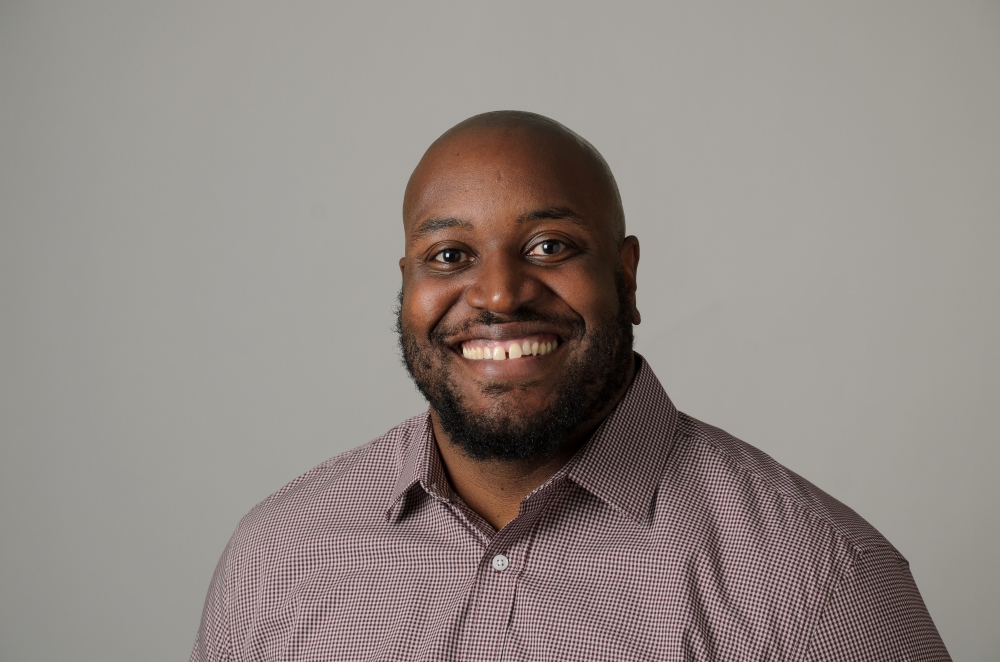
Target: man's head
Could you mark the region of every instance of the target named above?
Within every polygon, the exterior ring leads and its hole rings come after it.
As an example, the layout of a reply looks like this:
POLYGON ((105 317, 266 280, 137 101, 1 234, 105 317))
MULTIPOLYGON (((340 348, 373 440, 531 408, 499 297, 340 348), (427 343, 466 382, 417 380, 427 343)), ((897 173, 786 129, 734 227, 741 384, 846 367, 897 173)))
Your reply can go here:
POLYGON ((532 113, 501 111, 475 116, 452 128, 431 145, 414 171, 405 190, 403 212, 407 254, 399 261, 403 277, 398 322, 404 361, 442 428, 468 455, 477 459, 523 460, 546 456, 608 409, 621 394, 632 368, 632 325, 639 322, 635 301, 638 241, 625 235, 622 206, 616 183, 604 159, 587 141, 555 121, 532 113))

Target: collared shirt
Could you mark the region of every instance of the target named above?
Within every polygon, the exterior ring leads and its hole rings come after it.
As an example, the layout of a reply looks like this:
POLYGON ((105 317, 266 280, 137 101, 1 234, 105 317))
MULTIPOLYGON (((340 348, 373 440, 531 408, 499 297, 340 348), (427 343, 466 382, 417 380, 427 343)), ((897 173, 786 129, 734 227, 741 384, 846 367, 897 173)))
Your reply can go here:
POLYGON ((219 562, 210 589, 191 661, 476 660, 797 660, 949 660, 902 556, 871 526, 851 510, 761 452, 719 430, 677 412, 646 362, 641 360, 635 380, 617 407, 567 465, 522 501, 518 516, 497 532, 449 489, 427 413, 410 419, 374 441, 319 465, 258 505, 241 522, 219 562))

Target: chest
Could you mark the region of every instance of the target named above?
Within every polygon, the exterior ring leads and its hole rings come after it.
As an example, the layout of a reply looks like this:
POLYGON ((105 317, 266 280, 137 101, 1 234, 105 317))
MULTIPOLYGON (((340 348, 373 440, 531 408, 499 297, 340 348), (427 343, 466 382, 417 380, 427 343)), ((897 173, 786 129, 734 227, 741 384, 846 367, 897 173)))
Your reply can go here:
POLYGON ((808 600, 808 591, 769 596, 766 585, 780 585, 781 563, 765 558, 749 558, 752 573, 694 535, 638 527, 616 515, 598 510, 576 518, 531 518, 487 538, 478 534, 458 518, 416 518, 390 535, 373 530, 336 531, 329 539, 313 541, 277 565, 286 569, 244 583, 241 603, 256 604, 247 618, 235 621, 236 647, 242 660, 626 660, 649 659, 702 660, 731 659, 734 645, 743 659, 784 659, 795 647, 800 625, 788 616, 812 608, 785 602, 808 600))

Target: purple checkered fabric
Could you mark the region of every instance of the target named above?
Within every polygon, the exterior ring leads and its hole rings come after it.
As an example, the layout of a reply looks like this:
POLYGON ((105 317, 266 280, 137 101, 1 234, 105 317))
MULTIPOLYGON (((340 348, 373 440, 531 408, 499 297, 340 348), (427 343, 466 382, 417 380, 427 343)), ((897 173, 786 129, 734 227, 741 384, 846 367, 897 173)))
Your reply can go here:
POLYGON ((410 419, 374 441, 319 465, 258 505, 240 523, 219 563, 210 589, 191 661, 476 660, 793 660, 908 661, 949 659, 902 556, 860 516, 762 453, 721 431, 677 412, 644 360, 625 398, 565 468, 523 500, 518 516, 498 532, 473 512, 449 489, 426 414, 410 419))

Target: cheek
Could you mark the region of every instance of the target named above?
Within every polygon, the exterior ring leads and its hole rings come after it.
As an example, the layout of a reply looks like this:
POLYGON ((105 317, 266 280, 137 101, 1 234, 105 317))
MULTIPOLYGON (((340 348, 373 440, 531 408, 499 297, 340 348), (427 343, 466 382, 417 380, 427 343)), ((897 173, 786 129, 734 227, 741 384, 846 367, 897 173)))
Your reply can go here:
POLYGON ((593 328, 596 322, 618 313, 618 300, 617 289, 613 279, 596 279, 585 274, 577 273, 571 277, 550 282, 550 288, 556 295, 560 299, 578 315, 584 319, 588 328, 593 328))
POLYGON ((462 300, 463 289, 460 283, 425 277, 415 278, 404 284, 404 291, 402 311, 405 325, 414 331, 427 334, 454 308, 456 303, 462 300))

